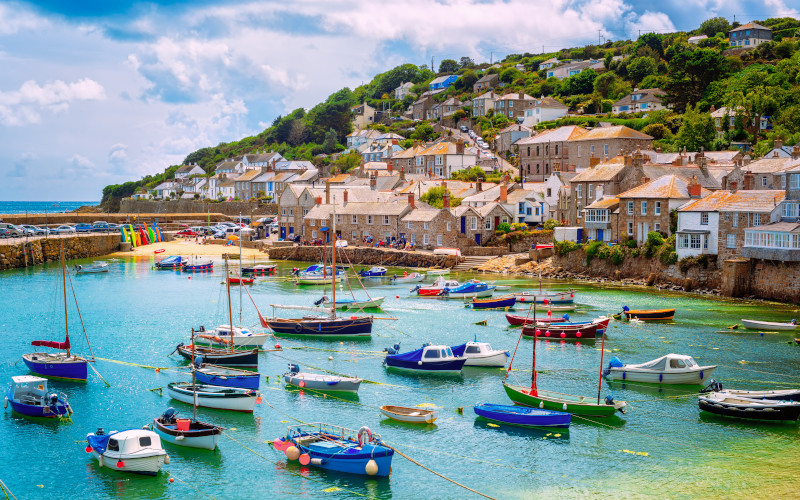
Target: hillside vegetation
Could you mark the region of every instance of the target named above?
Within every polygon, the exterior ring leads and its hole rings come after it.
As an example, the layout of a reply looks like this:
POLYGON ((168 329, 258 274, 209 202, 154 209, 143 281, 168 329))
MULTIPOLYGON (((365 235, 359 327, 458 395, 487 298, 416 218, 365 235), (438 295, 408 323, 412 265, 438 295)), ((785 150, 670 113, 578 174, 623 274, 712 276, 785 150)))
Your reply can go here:
MULTIPOLYGON (((427 90, 429 82, 438 75, 456 73, 460 78, 446 91, 433 97, 439 102, 455 96, 463 102, 473 99, 473 84, 485 74, 496 73, 504 87, 495 91, 500 94, 522 91, 534 97, 553 96, 581 115, 541 124, 540 129, 570 124, 593 126, 600 121, 626 125, 653 136, 656 145, 666 151, 728 148, 732 141, 751 141, 754 145, 754 156, 762 155, 772 147, 772 142, 778 134, 786 144, 800 143, 800 21, 793 18, 772 18, 756 22, 772 29, 774 40, 749 50, 730 48, 726 33, 739 24, 730 25, 723 17, 706 20, 696 31, 664 34, 646 33, 635 41, 627 40, 567 49, 545 54, 511 54, 495 65, 477 64, 469 58, 442 60, 436 74, 426 66, 405 64, 375 76, 370 82, 355 89, 343 88, 309 110, 299 108, 275 119, 270 127, 255 136, 194 151, 185 158, 184 163, 195 162, 211 175, 216 164, 224 159, 265 149, 279 152, 288 159, 313 161, 317 165, 329 164, 330 154, 343 150, 346 135, 352 132, 350 107, 364 102, 393 116, 402 114, 416 98, 394 99, 393 90, 403 82, 414 82, 413 92, 418 95, 427 90), (647 114, 610 114, 612 104, 635 89, 660 88, 672 110, 651 112, 647 114), (566 79, 547 78, 539 64, 553 57, 562 62, 591 59, 603 60, 603 70, 588 69, 566 79), (713 107, 735 109, 733 126, 723 119, 724 136, 718 139, 709 110, 713 107), (759 131, 757 126, 762 116, 771 116, 773 130, 759 131), (702 33, 709 37, 696 45, 687 43, 688 37, 702 33)), ((178 166, 169 166, 163 173, 104 188, 102 202, 106 207, 144 187, 151 187, 172 177, 178 166)), ((398 133, 408 138, 406 147, 414 140, 430 140, 438 137, 429 123, 395 120, 372 127, 398 133)), ((491 114, 487 117, 478 117, 474 124, 488 136, 510 123, 506 116, 491 114)), ((455 118, 471 117, 471 110, 466 106, 455 118)))

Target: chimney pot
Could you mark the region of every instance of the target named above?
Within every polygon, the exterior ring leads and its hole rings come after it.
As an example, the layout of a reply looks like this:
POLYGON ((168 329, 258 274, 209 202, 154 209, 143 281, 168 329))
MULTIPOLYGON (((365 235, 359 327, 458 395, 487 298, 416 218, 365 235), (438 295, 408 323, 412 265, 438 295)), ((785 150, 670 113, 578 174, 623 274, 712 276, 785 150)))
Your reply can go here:
POLYGON ((343 203, 346 204, 348 203, 348 191, 346 188, 343 192, 343 203))
POLYGON ((443 195, 443 208, 447 210, 451 209, 450 208, 450 195, 449 191, 446 191, 443 195))
POLYGON ((699 198, 701 194, 701 189, 702 189, 700 185, 697 181, 697 176, 692 176, 689 184, 687 188, 688 193, 691 198, 699 198))
POLYGON ((507 201, 508 188, 506 183, 505 181, 501 184, 500 189, 500 193, 499 202, 502 203, 506 203, 507 201))
POLYGON ((411 209, 415 209, 415 197, 413 193, 409 193, 408 196, 408 203, 411 208, 411 209))

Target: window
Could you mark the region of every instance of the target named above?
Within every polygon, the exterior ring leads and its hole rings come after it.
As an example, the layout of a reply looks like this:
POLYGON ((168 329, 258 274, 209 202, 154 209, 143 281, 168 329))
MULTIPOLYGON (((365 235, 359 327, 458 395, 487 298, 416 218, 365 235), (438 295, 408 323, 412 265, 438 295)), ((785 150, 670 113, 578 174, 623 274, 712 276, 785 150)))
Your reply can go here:
POLYGON ((627 233, 630 237, 631 236, 634 234, 634 223, 631 221, 630 220, 627 224, 627 233))
POLYGON ((701 247, 702 241, 702 235, 698 234, 691 234, 690 237, 690 248, 693 249, 700 249, 701 247))
POLYGON ((762 187, 766 187, 767 185, 767 177, 765 176, 766 177, 762 177, 762 187))
POLYGON ((661 203, 660 201, 656 201, 655 203, 654 212, 655 215, 660 215, 661 213, 661 203))
POLYGON ((582 218, 583 214, 582 213, 582 204, 583 203, 579 202, 577 204, 577 218, 582 218))
POLYGON ((634 213, 634 202, 632 201, 628 201, 627 205, 627 209, 628 215, 633 215, 634 213))
MULTIPOLYGON (((532 211, 531 207, 527 207, 526 211, 526 215, 530 216, 531 214, 532 216, 532 211)), ((536 209, 536 215, 538 215, 538 206, 536 209)))
POLYGON ((790 174, 790 189, 800 189, 800 174, 790 174))
POLYGON ((336 219, 337 224, 342 224, 343 220, 343 218, 341 214, 337 214, 336 219))
POLYGON ((520 214, 524 214, 525 210, 525 203, 523 202, 519 202, 518 205, 518 213, 520 214))
POLYGON ((119 442, 115 439, 109 439, 107 449, 110 451, 119 451, 119 442))
POLYGON ((438 234, 437 237, 437 246, 441 247, 443 243, 443 236, 440 234, 438 234))
POLYGON ((580 200, 582 197, 582 188, 583 186, 581 184, 577 184, 576 187, 576 194, 578 199, 580 200))
POLYGON ((309 222, 309 226, 314 227, 315 225, 315 221, 314 219, 310 219, 309 222))
POLYGON ((589 184, 588 187, 588 197, 589 199, 593 199, 594 197, 594 190, 595 192, 594 186, 593 184, 589 184))
POLYGON ((450 232, 451 230, 451 226, 452 226, 451 222, 447 222, 446 227, 446 231, 450 232))
POLYGON ((641 201, 640 214, 642 215, 646 215, 647 213, 647 201, 641 201))
POLYGON ((373 216, 371 215, 367 215, 367 224, 372 225, 373 223, 373 216))
POLYGON ((424 164, 424 158, 421 156, 417 156, 416 159, 416 165, 419 166, 423 166, 424 164))
POLYGON ((513 103, 514 105, 513 101, 509 101, 508 106, 509 108, 513 107, 513 103))
POLYGON ((708 212, 701 212, 700 219, 700 224, 703 225, 708 225, 709 223, 709 216, 708 212))
POLYGON ((577 147, 577 157, 580 157, 581 155, 581 147, 579 144, 577 147))
POLYGON ((303 214, 304 216, 308 214, 309 210, 308 209, 304 209, 303 212, 303 214))
POLYGON ((730 234, 729 232, 726 237, 726 248, 731 249, 735 248, 736 237, 735 234, 730 234))
POLYGON ((424 234, 423 240, 423 244, 426 245, 430 244, 429 243, 429 236, 428 234, 424 234))
POLYGON ((149 436, 141 436, 143 437, 139 437, 139 445, 144 448, 152 446, 151 437, 149 436))
POLYGON ((356 215, 352 215, 351 218, 351 223, 353 224, 357 224, 358 222, 358 216, 356 215))
POLYGON ((592 156, 595 152, 595 146, 593 145, 590 146, 590 152, 592 156))
POLYGON ((607 144, 604 144, 603 148, 604 150, 604 155, 607 156, 608 156, 609 152, 609 148, 607 144))
POLYGON ((390 223, 390 218, 388 215, 384 215, 383 220, 383 225, 389 225, 390 223))
POLYGON ((492 223, 491 219, 487 217, 487 218, 485 221, 485 230, 491 230, 492 228, 492 223))
POLYGON ((797 217, 800 212, 798 209, 800 206, 798 203, 784 203, 782 206, 782 217, 787 218, 792 218, 797 217))
POLYGON ((287 215, 287 211, 284 207, 284 209, 282 209, 282 213, 281 214, 282 216, 286 216, 287 215))
POLYGON ((352 231, 351 236, 352 234, 352 240, 357 240, 357 233, 356 231, 352 231))
POLYGON ((293 209, 289 209, 289 215, 292 216, 293 216, 293 209))
POLYGON ((732 215, 732 224, 731 222, 732 227, 738 227, 738 212, 734 212, 732 215))
POLYGON ((428 230, 429 228, 429 222, 424 222, 424 230, 428 230))
POLYGON ((429 349, 430 350, 426 351, 424 357, 427 358, 438 358, 440 357, 439 350, 429 349))
POLYGON ((659 232, 661 228, 659 227, 661 226, 660 223, 656 222, 655 224, 654 222, 654 231, 659 232))
POLYGON ((474 231, 477 230, 477 217, 473 216, 471 216, 470 219, 470 229, 474 231))
POLYGON ((756 226, 761 225, 761 214, 759 213, 754 213, 753 216, 753 226, 756 226))
POLYGON ((311 235, 312 239, 316 239, 317 237, 317 233, 315 230, 311 232, 311 235))
POLYGON ((443 156, 441 155, 436 155, 435 158, 435 165, 439 165, 439 166, 443 165, 443 156))
POLYGON ((546 192, 547 197, 551 197, 552 196, 551 193, 551 188, 547 188, 546 192))
POLYGON ((412 229, 412 222, 408 221, 410 222, 407 222, 407 229, 412 229))

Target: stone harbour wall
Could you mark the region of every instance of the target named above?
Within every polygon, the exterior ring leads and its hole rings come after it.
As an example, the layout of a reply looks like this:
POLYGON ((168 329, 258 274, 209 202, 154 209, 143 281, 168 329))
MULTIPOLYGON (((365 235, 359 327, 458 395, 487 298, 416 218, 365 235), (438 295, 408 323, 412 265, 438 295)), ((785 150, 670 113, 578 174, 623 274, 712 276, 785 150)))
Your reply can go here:
MULTIPOLYGON (((337 266, 340 262, 341 251, 344 251, 353 265, 373 265, 419 267, 451 267, 457 264, 460 259, 455 256, 434 255, 430 253, 402 251, 398 250, 367 247, 347 247, 337 252, 337 266)), ((315 246, 294 246, 292 247, 274 247, 269 250, 269 259, 284 260, 291 260, 317 263, 321 261, 323 253, 323 247, 315 246)), ((326 261, 330 256, 330 247, 326 252, 326 261)), ((347 264, 347 258, 343 258, 343 265, 347 264)))
POLYGON ((120 213, 140 213, 157 214, 188 213, 195 214, 216 213, 232 216, 260 216, 277 214, 277 207, 276 203, 262 204, 258 202, 234 201, 218 203, 201 200, 191 200, 187 199, 164 201, 142 200, 135 200, 127 198, 120 201, 120 213))
POLYGON ((121 240, 121 234, 105 234, 103 235, 95 235, 32 239, 26 242, 21 242, 14 244, 0 244, 0 270, 26 267, 47 262, 58 261, 62 243, 66 260, 101 256, 110 254, 118 250, 121 240))

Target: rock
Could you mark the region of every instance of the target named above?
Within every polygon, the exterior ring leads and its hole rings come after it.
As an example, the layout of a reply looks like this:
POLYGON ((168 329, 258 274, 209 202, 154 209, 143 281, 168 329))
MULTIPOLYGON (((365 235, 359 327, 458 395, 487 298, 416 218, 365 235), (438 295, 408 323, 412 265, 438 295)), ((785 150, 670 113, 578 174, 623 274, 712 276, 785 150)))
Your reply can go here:
POLYGON ((650 273, 647 279, 646 285, 649 286, 653 286, 655 283, 657 278, 657 274, 655 273, 650 273))

